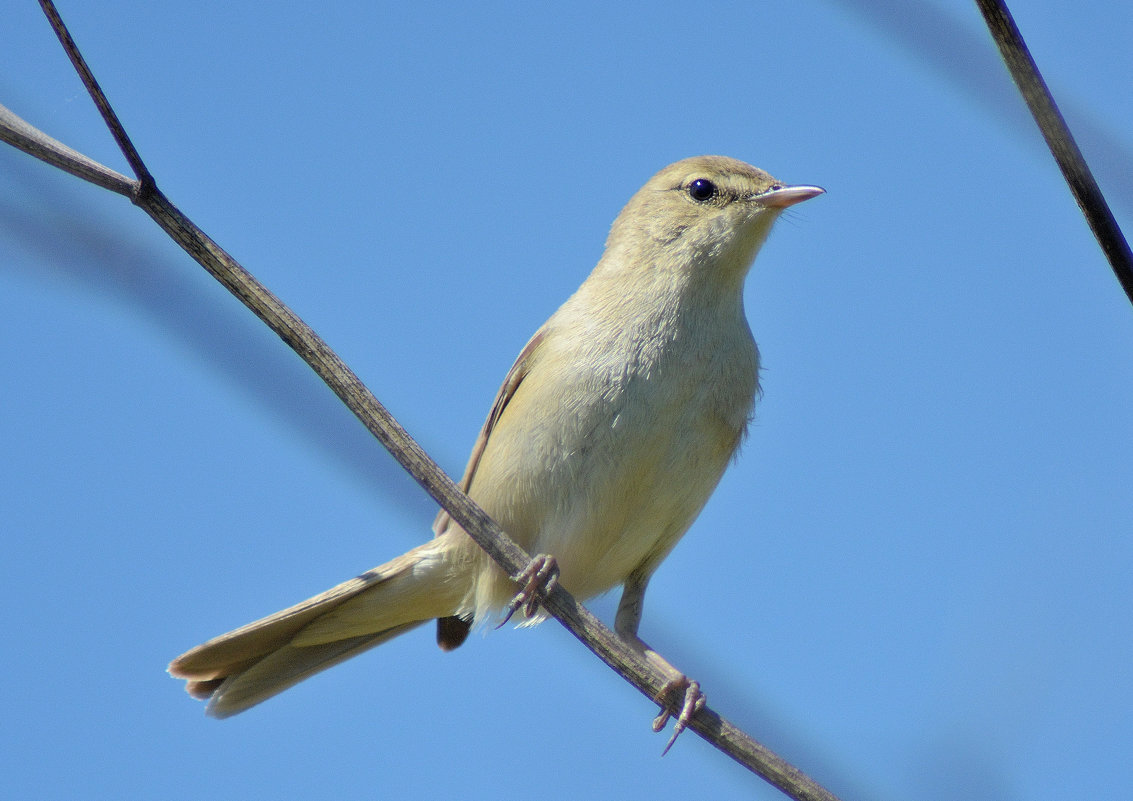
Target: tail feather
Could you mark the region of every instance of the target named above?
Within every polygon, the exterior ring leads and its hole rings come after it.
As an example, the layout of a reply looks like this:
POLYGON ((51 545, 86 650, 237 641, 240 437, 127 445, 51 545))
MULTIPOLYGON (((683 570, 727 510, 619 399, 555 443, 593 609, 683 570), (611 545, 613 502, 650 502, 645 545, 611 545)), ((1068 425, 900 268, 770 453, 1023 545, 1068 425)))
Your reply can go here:
POLYGON ((221 681, 209 694, 206 714, 218 718, 226 718, 244 711, 280 693, 315 674, 334 666, 422 624, 425 621, 414 621, 375 634, 348 638, 315 646, 298 646, 286 645, 271 653, 252 666, 221 681))
POLYGON ((173 660, 169 667, 170 675, 187 680, 186 690, 195 698, 208 699, 207 714, 226 718, 246 709, 319 672, 386 641, 434 617, 453 614, 460 601, 460 585, 446 574, 446 564, 432 543, 427 543, 377 568, 296 605, 208 641, 173 660))

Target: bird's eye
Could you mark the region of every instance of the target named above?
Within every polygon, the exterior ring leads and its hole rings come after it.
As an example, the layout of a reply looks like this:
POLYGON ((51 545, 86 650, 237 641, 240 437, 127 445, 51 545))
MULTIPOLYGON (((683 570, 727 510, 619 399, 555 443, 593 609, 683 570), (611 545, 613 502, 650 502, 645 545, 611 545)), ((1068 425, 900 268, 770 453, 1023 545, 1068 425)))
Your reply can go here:
POLYGON ((688 187, 688 192, 691 198, 698 202, 705 202, 715 197, 718 192, 716 185, 712 181, 701 178, 691 182, 688 187))

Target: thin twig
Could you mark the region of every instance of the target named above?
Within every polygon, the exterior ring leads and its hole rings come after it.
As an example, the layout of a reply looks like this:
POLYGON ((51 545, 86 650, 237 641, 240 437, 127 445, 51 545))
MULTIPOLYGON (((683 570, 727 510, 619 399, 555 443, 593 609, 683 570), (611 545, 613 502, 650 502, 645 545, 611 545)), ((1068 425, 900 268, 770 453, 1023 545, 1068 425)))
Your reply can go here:
POLYGON ((1038 125, 1077 202, 1131 303, 1133 303, 1133 254, 1030 53, 1005 3, 1001 0, 976 0, 1004 61, 1038 125))
POLYGON ((57 141, 32 126, 0 104, 0 140, 84 180, 131 198, 137 190, 138 182, 110 169, 57 141))
MULTIPOLYGON (((50 0, 40 0, 54 28, 139 179, 136 183, 83 157, 14 117, 20 131, 0 137, 33 155, 87 180, 127 195, 162 227, 181 247, 261 319, 304 359, 411 475, 511 577, 519 576, 531 558, 504 534, 499 525, 462 492, 406 432, 355 375, 314 331, 194 224, 160 192, 77 49, 50 0)), ((694 716, 688 726, 714 746, 797 801, 838 801, 831 793, 707 707, 694 716)), ((666 680, 566 591, 558 585, 544 599, 543 606, 594 653, 650 699, 658 697, 666 680)), ((0 114, 0 129, 8 121, 0 114)))
POLYGON ((139 191, 143 191, 155 182, 132 143, 73 40, 51 0, 40 0, 40 5, 73 65, 82 80, 115 140, 137 178, 139 191))

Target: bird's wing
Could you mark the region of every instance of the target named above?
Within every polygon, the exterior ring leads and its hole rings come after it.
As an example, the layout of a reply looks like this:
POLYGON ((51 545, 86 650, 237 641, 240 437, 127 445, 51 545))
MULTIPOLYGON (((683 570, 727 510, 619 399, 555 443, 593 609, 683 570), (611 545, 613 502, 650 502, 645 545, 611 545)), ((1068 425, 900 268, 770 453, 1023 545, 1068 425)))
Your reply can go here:
MULTIPOLYGON (((493 430, 516 391, 529 372, 535 356, 546 335, 546 325, 535 333, 522 350, 507 374, 497 394, 490 412, 474 445, 463 476, 458 485, 462 491, 468 492, 473 480, 475 473, 493 430)), ((435 520, 433 527, 435 535, 439 536, 447 531, 452 524, 451 518, 446 510, 442 509, 435 520)))

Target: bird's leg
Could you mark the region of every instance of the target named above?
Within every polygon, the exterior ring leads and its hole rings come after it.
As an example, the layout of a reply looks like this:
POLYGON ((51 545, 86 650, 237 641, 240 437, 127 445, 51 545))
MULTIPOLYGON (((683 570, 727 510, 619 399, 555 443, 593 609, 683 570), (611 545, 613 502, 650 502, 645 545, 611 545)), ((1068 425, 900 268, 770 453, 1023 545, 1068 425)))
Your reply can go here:
POLYGON ((522 573, 514 579, 523 586, 506 607, 506 615, 496 628, 501 627, 507 623, 519 608, 523 608, 526 617, 533 617, 538 610, 542 598, 556 586, 559 572, 555 557, 545 554, 537 554, 531 561, 522 573))
POLYGON ((661 707, 661 713, 653 720, 652 727, 655 732, 661 731, 672 717, 676 716, 673 733, 661 754, 667 753, 678 737, 685 729, 692 717, 706 705, 706 698, 700 689, 699 683, 690 679, 651 648, 637 634, 642 612, 644 595, 649 576, 634 572, 625 582, 615 621, 615 632, 668 680, 654 699, 661 707), (675 693, 679 701, 675 704, 671 700, 675 693))

